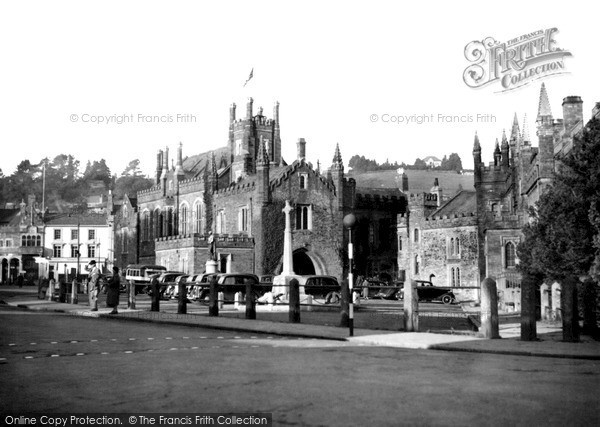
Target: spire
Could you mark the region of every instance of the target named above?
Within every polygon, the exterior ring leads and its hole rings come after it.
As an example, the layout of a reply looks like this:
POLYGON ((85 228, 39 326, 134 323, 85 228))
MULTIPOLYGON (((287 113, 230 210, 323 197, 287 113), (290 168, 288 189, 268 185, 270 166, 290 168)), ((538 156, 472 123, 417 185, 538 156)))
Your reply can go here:
POLYGON ((538 115, 536 121, 541 121, 543 117, 552 117, 552 115, 547 93, 544 82, 542 83, 540 92, 540 96, 538 110, 538 115))
POLYGON ((502 138, 502 145, 501 147, 503 151, 506 149, 508 149, 508 143, 506 134, 505 129, 503 129, 502 138))
POLYGON ((523 121, 522 141, 524 145, 530 145, 531 141, 528 124, 527 121, 527 115, 525 114, 523 121))
POLYGON ((511 143, 516 143, 520 136, 520 130, 517 116, 516 112, 515 112, 512 126, 510 139, 511 143))
POLYGON ((479 140, 477 133, 478 132, 475 132, 474 143, 473 150, 474 152, 477 151, 481 152, 481 148, 479 140))
POLYGON ((321 172, 320 167, 320 160, 317 160, 317 165, 316 172, 319 173, 321 172))
POLYGON ((336 143, 336 147, 334 156, 333 158, 332 169, 343 170, 343 163, 339 147, 339 143, 336 143))
POLYGON ((499 154, 500 152, 500 148, 498 139, 496 137, 495 143, 495 147, 494 154, 499 154))

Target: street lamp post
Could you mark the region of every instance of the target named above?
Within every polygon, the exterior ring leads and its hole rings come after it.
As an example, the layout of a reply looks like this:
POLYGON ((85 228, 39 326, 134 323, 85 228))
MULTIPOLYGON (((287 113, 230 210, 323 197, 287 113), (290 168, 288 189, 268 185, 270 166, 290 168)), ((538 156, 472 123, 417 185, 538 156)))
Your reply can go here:
POLYGON ((354 319, 353 296, 353 264, 352 266, 353 256, 352 231, 356 223, 356 218, 354 214, 350 213, 344 217, 343 222, 344 226, 348 229, 349 234, 348 247, 348 258, 349 264, 348 281, 348 285, 349 323, 349 335, 353 336, 354 332, 353 317, 354 319))

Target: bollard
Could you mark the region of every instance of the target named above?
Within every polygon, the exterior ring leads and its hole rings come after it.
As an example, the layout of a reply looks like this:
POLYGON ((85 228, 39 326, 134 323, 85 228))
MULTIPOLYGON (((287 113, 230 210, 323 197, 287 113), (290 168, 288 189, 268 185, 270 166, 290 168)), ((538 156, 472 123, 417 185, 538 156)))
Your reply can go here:
POLYGON ((568 342, 579 342, 580 335, 579 330, 579 316, 577 304, 577 282, 575 278, 567 277, 562 284, 561 302, 562 306, 563 341, 568 342))
POLYGON ((497 298, 496 282, 490 278, 486 278, 482 283, 481 315, 481 334, 484 338, 495 339, 500 338, 499 331, 498 303, 497 298))
POLYGON ((187 287, 186 287, 184 282, 180 281, 178 285, 178 314, 187 314, 187 287))
MULTIPOLYGON (((155 312, 159 312, 160 310, 160 286, 157 278, 156 277, 151 280, 151 290, 152 294, 151 303, 151 311, 155 312)), ((131 293, 135 294, 135 288, 133 285, 133 292, 131 293)))
POLYGON ((307 295, 306 297, 306 301, 307 309, 305 310, 312 312, 313 310, 313 296, 311 295, 307 295))
POLYGON ((354 305, 360 305, 360 293, 356 292, 353 292, 353 298, 352 300, 354 305))
POLYGON ((224 305, 224 294, 223 292, 219 292, 218 295, 218 301, 219 301, 218 305, 219 309, 223 309, 224 305))
POLYGON ((234 310, 239 310, 241 298, 241 292, 236 292, 234 295, 234 310))
POLYGON ((350 319, 349 312, 350 308, 349 303, 350 298, 348 282, 347 279, 342 280, 341 289, 340 312, 341 315, 340 320, 340 327, 349 327, 350 323, 350 319))
POLYGON ((77 286, 75 278, 72 282, 71 297, 71 303, 74 304, 78 304, 78 301, 77 286))
POLYGON ((54 288, 54 280, 50 280, 48 284, 47 292, 48 294, 48 301, 52 301, 53 300, 54 288))
POLYGON ((254 297, 253 284, 253 280, 249 280, 246 282, 245 297, 245 318, 252 320, 256 319, 256 302, 254 297))
POLYGON ((219 295, 221 294, 217 292, 217 279, 215 275, 211 279, 209 287, 209 316, 213 317, 217 317, 219 314, 219 308, 221 303, 218 301, 222 298, 219 295))
POLYGON ((135 297, 136 290, 135 286, 136 286, 134 281, 130 281, 129 283, 128 294, 129 292, 128 299, 128 308, 131 309, 135 309, 136 307, 136 295, 135 297))
POLYGON ((416 281, 412 280, 404 284, 404 328, 405 332, 418 332, 419 330, 418 292, 416 288, 416 281))
POLYGON ((521 287, 521 341, 532 341, 537 340, 536 309, 535 283, 536 279, 534 276, 525 273, 523 275, 521 287))
POLYGON ((289 281, 289 323, 300 323, 300 296, 299 283, 297 279, 294 278, 289 281))

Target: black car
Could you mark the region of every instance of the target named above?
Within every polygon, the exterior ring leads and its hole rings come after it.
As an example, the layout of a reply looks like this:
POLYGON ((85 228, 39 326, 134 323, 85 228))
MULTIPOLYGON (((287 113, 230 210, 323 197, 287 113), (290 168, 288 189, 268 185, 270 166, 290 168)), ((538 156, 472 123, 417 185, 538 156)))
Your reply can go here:
MULTIPOLYGON (((452 304, 456 299, 451 289, 444 287, 439 287, 435 286, 429 281, 417 280, 417 285, 416 289, 419 297, 419 302, 430 302, 439 301, 445 304, 452 304)), ((401 300, 404 298, 404 292, 403 287, 397 294, 397 298, 401 300)))

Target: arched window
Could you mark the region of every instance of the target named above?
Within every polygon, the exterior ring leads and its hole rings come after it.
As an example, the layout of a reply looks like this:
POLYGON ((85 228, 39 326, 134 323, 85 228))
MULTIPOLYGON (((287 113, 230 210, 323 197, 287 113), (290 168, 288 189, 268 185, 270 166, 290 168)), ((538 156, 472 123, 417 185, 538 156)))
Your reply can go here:
POLYGON ((460 275, 460 268, 458 267, 456 267, 456 286, 460 286, 461 285, 460 280, 461 280, 460 275))
POLYGON ((198 233, 203 234, 204 232, 202 225, 202 207, 200 202, 196 202, 193 209, 194 233, 198 233))
POLYGON ((455 240, 455 253, 456 255, 460 255, 461 250, 460 243, 460 239, 457 237, 455 240))
POLYGON ((148 211, 144 211, 142 219, 142 240, 144 241, 148 241, 150 237, 150 216, 148 211))
POLYGON ((454 238, 451 238, 450 241, 450 255, 454 255, 455 253, 455 243, 454 238))
POLYGON ((418 275, 420 271, 420 259, 419 255, 417 255, 415 256, 414 269, 415 275, 418 275))
POLYGON ((451 268, 451 286, 456 286, 456 279, 455 272, 455 268, 451 268))
POLYGON ((41 246, 41 236, 37 235, 39 236, 36 236, 36 246, 41 246))
POLYGON ((420 229, 416 228, 414 230, 414 242, 419 242, 419 230, 420 229))
POLYGON ((189 234, 188 233, 188 206, 184 204, 184 205, 181 206, 180 211, 180 234, 185 235, 189 234))
POLYGON ((22 238, 21 246, 26 246, 27 244, 27 240, 25 235, 23 235, 22 238))
POLYGON ((515 267, 516 263, 515 245, 511 242, 507 242, 505 246, 505 266, 506 268, 515 267))

